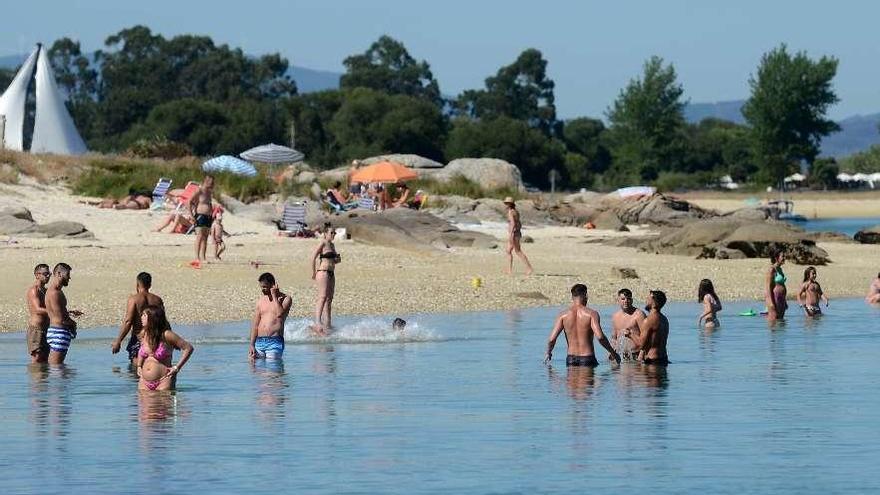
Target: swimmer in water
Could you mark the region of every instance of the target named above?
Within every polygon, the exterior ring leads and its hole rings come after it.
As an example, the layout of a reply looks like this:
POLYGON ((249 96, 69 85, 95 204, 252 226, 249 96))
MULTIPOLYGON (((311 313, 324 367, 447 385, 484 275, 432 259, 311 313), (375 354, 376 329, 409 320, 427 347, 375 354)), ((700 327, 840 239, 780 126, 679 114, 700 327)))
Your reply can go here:
POLYGON ((625 336, 632 339, 635 344, 644 351, 642 363, 652 365, 665 366, 669 364, 667 349, 667 343, 669 331, 669 323, 667 317, 661 313, 662 308, 666 302, 666 296, 664 292, 657 290, 651 290, 646 301, 647 317, 640 325, 640 333, 636 335, 627 329, 625 336))
POLYGON ((252 322, 250 336, 249 359, 264 358, 270 360, 276 360, 281 358, 285 347, 284 338, 284 326, 290 310, 292 302, 291 297, 281 292, 274 277, 271 273, 267 272, 260 275, 258 281, 262 294, 256 304, 256 308, 252 322))
POLYGON ((822 312, 820 308, 820 300, 824 300, 827 309, 829 301, 817 280, 817 271, 815 267, 811 266, 804 270, 804 277, 803 282, 797 295, 797 302, 804 310, 808 317, 820 316, 822 312))
POLYGON ((775 248, 770 253, 771 265, 766 273, 765 286, 765 301, 767 309, 767 318, 771 321, 783 319, 787 306, 787 292, 786 283, 787 279, 781 267, 785 262, 785 254, 781 249, 775 248))
POLYGON ((392 330, 397 331, 404 331, 407 324, 407 322, 401 318, 395 318, 392 323, 392 330))
POLYGON ((610 354, 610 359, 618 363, 620 362, 620 356, 611 346, 602 330, 598 312, 587 306, 588 296, 588 290, 585 284, 576 284, 571 288, 572 303, 570 307, 559 314, 549 337, 544 362, 546 364, 550 363, 554 347, 559 334, 564 332, 568 348, 568 354, 566 360, 566 366, 576 366, 595 367, 599 365, 595 356, 593 339, 596 338, 599 342, 610 354))
POLYGON ((703 279, 700 283, 698 291, 698 301, 703 304, 703 310, 698 320, 698 326, 702 327, 706 330, 711 330, 720 326, 720 322, 717 317, 717 313, 722 310, 722 306, 720 300, 715 292, 714 286, 711 280, 707 279, 703 279))
POLYGON ((880 304, 880 273, 878 273, 877 277, 873 280, 869 288, 868 294, 866 297, 866 302, 869 304, 880 304))
POLYGON ((619 310, 612 315, 612 333, 611 344, 620 355, 625 359, 629 358, 636 359, 639 349, 633 346, 631 340, 626 340, 621 344, 620 339, 626 330, 631 330, 634 334, 639 334, 639 324, 646 316, 645 312, 633 305, 633 298, 632 293, 628 288, 623 288, 618 291, 618 298, 619 310))

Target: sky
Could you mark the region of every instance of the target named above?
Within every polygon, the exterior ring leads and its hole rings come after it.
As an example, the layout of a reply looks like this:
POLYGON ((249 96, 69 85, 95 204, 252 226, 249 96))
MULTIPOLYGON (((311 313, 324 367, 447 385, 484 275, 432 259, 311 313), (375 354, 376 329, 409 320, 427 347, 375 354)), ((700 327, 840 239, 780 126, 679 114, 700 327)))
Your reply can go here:
POLYGON ((556 83, 557 113, 564 118, 583 116, 600 117, 631 78, 639 76, 643 61, 656 54, 675 65, 687 99, 693 102, 712 102, 748 98, 748 80, 765 52, 785 42, 794 51, 804 50, 812 57, 835 56, 840 62, 834 85, 841 100, 830 112, 832 118, 880 112, 880 31, 876 27, 880 14, 880 2, 845 0, 834 2, 811 0, 645 0, 593 1, 449 0, 439 1, 397 0, 271 1, 190 0, 135 2, 115 0, 45 0, 38 2, 3 0, 0 9, 0 56, 28 52, 36 42, 50 43, 64 35, 80 41, 85 52, 101 48, 107 35, 140 23, 167 37, 182 34, 210 35, 217 43, 228 43, 254 55, 278 51, 293 64, 309 68, 343 72, 343 58, 366 50, 380 35, 387 34, 403 42, 413 57, 428 61, 444 95, 455 95, 463 90, 483 87, 484 79, 511 62, 526 48, 538 48, 548 62, 548 74, 556 83))

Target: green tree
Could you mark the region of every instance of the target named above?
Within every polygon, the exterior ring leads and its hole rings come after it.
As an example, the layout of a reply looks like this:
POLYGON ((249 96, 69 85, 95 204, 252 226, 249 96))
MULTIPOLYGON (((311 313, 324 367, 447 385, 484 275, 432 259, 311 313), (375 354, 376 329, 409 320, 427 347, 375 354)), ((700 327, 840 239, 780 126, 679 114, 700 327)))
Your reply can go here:
POLYGON ((319 92, 308 93, 295 96, 286 102, 288 111, 293 117, 296 133, 296 148, 306 154, 309 163, 324 168, 331 168, 342 163, 338 144, 329 126, 334 116, 341 106, 345 95, 341 90, 327 90, 319 92))
POLYGON ((871 173, 880 172, 880 145, 873 145, 868 149, 842 158, 839 164, 840 170, 847 173, 871 173))
POLYGON ((403 95, 389 95, 366 88, 358 88, 346 92, 340 108, 334 115, 328 127, 333 134, 340 151, 340 157, 345 160, 387 153, 411 153, 442 161, 442 147, 446 129, 446 123, 439 108, 426 100, 403 95))
POLYGON ((798 169, 801 161, 812 164, 818 155, 821 138, 840 129, 834 121, 825 118, 828 108, 839 100, 832 86, 832 81, 836 73, 838 62, 835 58, 822 56, 818 61, 811 60, 804 51, 791 55, 784 44, 763 55, 756 75, 750 77, 751 96, 744 106, 742 112, 751 128, 751 135, 755 156, 761 168, 762 179, 769 184, 779 184, 786 175, 798 169))
POLYGON ((340 87, 344 89, 367 88, 390 94, 406 95, 427 100, 439 106, 443 103, 438 84, 431 71, 427 61, 416 61, 409 53, 403 44, 387 35, 383 35, 367 49, 365 53, 347 57, 343 62, 347 72, 340 78, 340 87))
POLYGON ((664 65, 662 58, 654 56, 644 63, 642 77, 632 79, 622 91, 607 113, 610 124, 608 135, 613 162, 607 178, 611 184, 620 185, 630 182, 653 181, 661 171, 677 171, 681 169, 684 143, 683 90, 677 79, 673 65, 664 65))
POLYGON ((557 139, 549 138, 539 130, 531 127, 524 121, 503 116, 489 120, 475 120, 467 118, 455 119, 447 141, 446 154, 449 159, 472 157, 489 157, 503 159, 518 166, 525 180, 535 185, 547 186, 549 172, 554 169, 562 173, 566 173, 565 160, 565 145, 557 139))
POLYGON ((807 181, 810 186, 814 188, 823 188, 821 189, 835 188, 838 183, 837 176, 839 173, 839 166, 834 158, 818 158, 811 165, 807 181))
POLYGON ((477 119, 489 120, 502 116, 525 121, 549 135, 559 132, 559 124, 556 118, 554 89, 555 84, 546 74, 547 62, 538 49, 527 49, 521 53, 513 63, 499 69, 495 76, 485 79, 486 90, 467 90, 458 97, 455 106, 459 114, 477 119))
POLYGON ((686 126, 685 132, 686 138, 686 146, 684 151, 682 171, 689 173, 702 172, 711 172, 717 177, 728 173, 737 181, 746 180, 756 169, 751 151, 748 128, 729 121, 711 118, 707 118, 696 124, 686 126))
POLYGON ((606 131, 604 123, 598 119, 582 117, 566 121, 563 128, 563 139, 569 151, 585 158, 585 165, 591 173, 603 173, 611 163, 611 155, 605 144, 603 137, 606 131))

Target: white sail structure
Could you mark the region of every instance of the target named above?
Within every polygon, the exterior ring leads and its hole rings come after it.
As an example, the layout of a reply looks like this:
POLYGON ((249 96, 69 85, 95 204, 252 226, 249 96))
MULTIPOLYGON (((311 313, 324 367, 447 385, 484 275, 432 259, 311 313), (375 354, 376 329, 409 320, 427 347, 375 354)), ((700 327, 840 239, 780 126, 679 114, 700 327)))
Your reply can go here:
POLYGON ((87 152, 87 148, 75 125, 65 105, 65 101, 56 83, 54 73, 51 68, 45 49, 41 49, 37 62, 36 79, 36 110, 34 131, 30 151, 36 153, 50 153, 66 155, 77 155, 87 152))
POLYGON ((4 93, 0 97, 0 116, 5 116, 4 136, 0 136, 5 148, 18 151, 23 151, 25 106, 28 90, 40 48, 39 45, 26 60, 4 93))

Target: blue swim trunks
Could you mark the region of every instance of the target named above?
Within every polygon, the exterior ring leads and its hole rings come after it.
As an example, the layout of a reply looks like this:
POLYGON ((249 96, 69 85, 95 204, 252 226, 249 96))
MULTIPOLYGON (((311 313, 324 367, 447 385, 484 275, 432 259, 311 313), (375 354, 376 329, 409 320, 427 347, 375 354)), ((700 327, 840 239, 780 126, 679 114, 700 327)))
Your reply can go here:
POLYGON ((74 334, 67 329, 63 328, 50 326, 47 331, 46 338, 50 351, 61 353, 67 352, 70 346, 70 342, 74 338, 74 334))
POLYGON ((255 346, 257 357, 271 359, 277 359, 281 357, 285 346, 283 337, 279 335, 274 336, 264 337, 256 337, 255 346))

